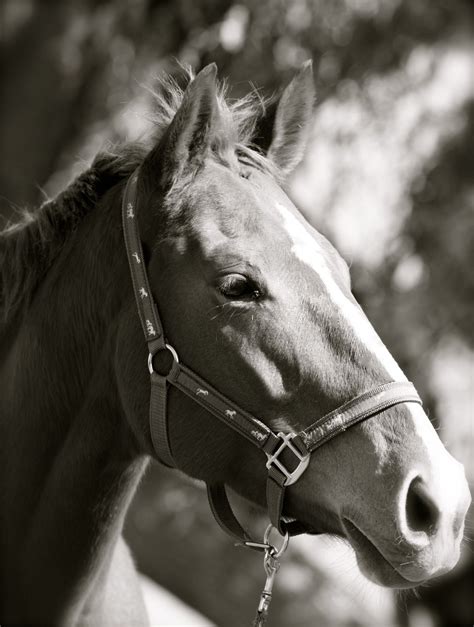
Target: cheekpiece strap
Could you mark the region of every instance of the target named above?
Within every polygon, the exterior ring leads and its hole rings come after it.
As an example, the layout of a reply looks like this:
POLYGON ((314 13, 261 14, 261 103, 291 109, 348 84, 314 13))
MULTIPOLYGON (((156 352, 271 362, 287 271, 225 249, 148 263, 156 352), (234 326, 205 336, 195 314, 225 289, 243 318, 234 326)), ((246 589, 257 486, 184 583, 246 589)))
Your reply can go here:
POLYGON ((153 357, 160 351, 166 349, 166 343, 160 318, 149 284, 138 225, 138 217, 137 188, 139 173, 138 168, 128 180, 123 196, 122 205, 122 220, 126 251, 132 279, 132 283, 139 316, 144 336, 148 346, 149 354, 150 386, 149 421, 151 440, 158 459, 166 466, 174 467, 168 432, 168 423, 166 415, 167 407, 167 379, 153 371, 153 357))
MULTIPOLYGON (((139 175, 138 168, 129 179, 124 192, 122 204, 122 220, 126 249, 137 307, 145 339, 153 349, 163 348, 165 344, 161 322, 151 291, 146 270, 146 262, 144 258, 138 225, 137 187, 139 175)), ((155 352, 150 349, 150 353, 155 352)))

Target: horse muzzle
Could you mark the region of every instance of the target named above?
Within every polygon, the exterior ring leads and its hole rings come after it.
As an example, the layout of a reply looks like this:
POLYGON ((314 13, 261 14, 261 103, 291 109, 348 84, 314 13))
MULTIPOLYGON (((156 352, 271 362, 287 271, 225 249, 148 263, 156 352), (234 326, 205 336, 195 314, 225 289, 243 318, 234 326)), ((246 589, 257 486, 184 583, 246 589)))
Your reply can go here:
POLYGON ((447 453, 445 463, 450 465, 449 475, 452 486, 436 472, 430 475, 420 473, 405 482, 398 494, 395 510, 377 521, 378 525, 364 523, 360 514, 343 517, 343 525, 346 536, 355 550, 360 569, 369 579, 384 586, 403 588, 413 587, 452 570, 459 559, 465 517, 471 502, 471 497, 462 466, 447 453))

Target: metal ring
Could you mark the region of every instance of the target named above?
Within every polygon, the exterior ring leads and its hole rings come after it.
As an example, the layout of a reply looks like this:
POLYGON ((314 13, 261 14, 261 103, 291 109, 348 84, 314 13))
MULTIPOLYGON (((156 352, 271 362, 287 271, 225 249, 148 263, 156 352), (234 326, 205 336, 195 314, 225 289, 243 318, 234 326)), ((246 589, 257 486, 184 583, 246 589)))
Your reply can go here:
MULTIPOLYGON (((156 372, 154 371, 153 364, 153 359, 155 355, 159 352, 159 350, 164 350, 167 349, 171 354, 173 358, 174 363, 178 364, 179 362, 179 357, 176 351, 171 345, 167 344, 165 344, 165 348, 164 349, 160 349, 153 354, 149 352, 148 361, 148 365, 149 373, 152 374, 156 372)), ((172 366, 169 370, 171 371, 172 366)), ((168 375, 163 375, 166 376, 168 375)))
POLYGON ((270 547, 271 554, 273 558, 278 558, 284 553, 288 546, 289 540, 289 534, 290 533, 286 532, 283 538, 283 542, 279 550, 273 545, 269 542, 270 534, 273 529, 282 537, 276 528, 271 524, 269 524, 266 529, 264 534, 263 543, 270 547))

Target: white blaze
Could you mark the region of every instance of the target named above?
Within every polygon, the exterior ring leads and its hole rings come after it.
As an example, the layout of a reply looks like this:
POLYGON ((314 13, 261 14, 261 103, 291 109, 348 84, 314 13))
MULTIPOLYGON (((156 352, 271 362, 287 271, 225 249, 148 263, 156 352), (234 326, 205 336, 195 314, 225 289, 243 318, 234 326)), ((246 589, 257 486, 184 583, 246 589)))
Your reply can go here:
MULTIPOLYGON (((452 524, 453 516, 462 511, 462 505, 469 502, 469 493, 463 467, 446 450, 427 416, 421 406, 409 403, 405 405, 411 414, 415 433, 421 440, 424 453, 420 455, 421 465, 417 472, 422 472, 424 480, 428 485, 430 496, 439 511, 440 521, 438 534, 443 534, 444 539, 442 544, 445 548, 438 560, 442 566, 445 553, 450 553, 449 562, 451 566, 457 561, 462 532, 457 537, 453 546, 452 524)), ((320 247, 303 223, 298 220, 284 205, 277 203, 277 208, 283 218, 284 226, 292 242, 292 251, 299 260, 314 270, 324 284, 329 297, 353 329, 355 333, 368 350, 373 353, 392 378, 397 381, 407 381, 406 377, 381 340, 360 308, 345 296, 335 280, 320 247)))
POLYGON ((293 244, 292 251, 298 259, 314 270, 324 284, 329 297, 348 322, 365 347, 376 356, 391 377, 396 381, 407 381, 406 377, 367 319, 362 310, 344 295, 334 278, 322 251, 310 233, 300 221, 281 203, 277 203, 277 208, 283 219, 285 228, 293 244))

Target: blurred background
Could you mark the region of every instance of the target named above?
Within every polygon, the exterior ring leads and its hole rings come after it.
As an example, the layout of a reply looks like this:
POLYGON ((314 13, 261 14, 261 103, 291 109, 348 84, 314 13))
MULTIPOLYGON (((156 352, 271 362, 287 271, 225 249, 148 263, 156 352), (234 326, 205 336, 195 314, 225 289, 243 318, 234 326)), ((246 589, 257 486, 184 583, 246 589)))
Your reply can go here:
MULTIPOLYGON (((243 96, 253 85, 268 96, 288 82, 304 59, 313 58, 318 99, 307 155, 290 182, 290 193, 307 218, 332 240, 352 266, 354 291, 372 322, 424 399, 427 410, 448 449, 465 464, 471 483, 474 478, 473 422, 474 344, 474 148, 473 38, 474 5, 468 0, 228 0, 3 0, 1 9, 3 65, 0 106, 0 147, 3 165, 0 174, 0 227, 5 224, 19 207, 36 205, 59 191, 108 143, 137 139, 149 133, 152 101, 147 89, 160 74, 179 72, 178 61, 199 68, 214 60, 222 77, 228 77, 231 98, 243 96)), ((159 624, 209 624, 237 627, 251 623, 264 577, 260 557, 233 546, 211 517, 202 487, 153 464, 139 490, 127 519, 126 536, 142 572, 209 620, 181 617, 165 591, 162 602, 171 612, 159 624)), ((452 574, 403 596, 368 583, 358 572, 351 549, 325 537, 294 539, 281 570, 270 616, 272 627, 401 626, 429 627, 474 624, 474 558, 467 541, 461 562, 452 574)), ((466 536, 473 537, 472 514, 466 536)))

